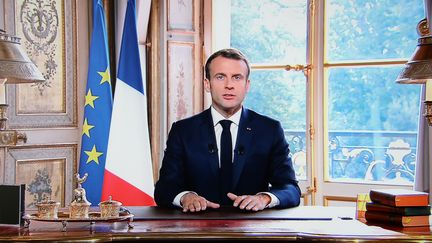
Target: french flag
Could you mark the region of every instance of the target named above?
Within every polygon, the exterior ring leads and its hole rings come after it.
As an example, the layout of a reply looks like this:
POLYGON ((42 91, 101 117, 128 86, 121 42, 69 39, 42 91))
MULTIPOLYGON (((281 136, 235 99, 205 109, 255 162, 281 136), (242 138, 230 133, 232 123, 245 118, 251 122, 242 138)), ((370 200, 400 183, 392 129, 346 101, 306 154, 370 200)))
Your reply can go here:
POLYGON ((128 0, 126 9, 120 53, 117 79, 113 104, 110 133, 109 135, 107 156, 104 175, 104 180, 102 188, 102 200, 107 200, 111 195, 113 200, 121 202, 126 206, 156 206, 153 196, 154 186, 149 138, 147 111, 147 104, 144 81, 141 66, 136 23, 135 0, 128 0))

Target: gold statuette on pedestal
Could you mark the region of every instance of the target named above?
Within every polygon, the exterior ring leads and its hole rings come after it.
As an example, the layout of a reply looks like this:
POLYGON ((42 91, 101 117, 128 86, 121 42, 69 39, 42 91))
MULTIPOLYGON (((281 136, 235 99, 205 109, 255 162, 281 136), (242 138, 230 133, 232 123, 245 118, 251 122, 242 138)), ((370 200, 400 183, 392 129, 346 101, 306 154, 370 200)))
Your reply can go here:
POLYGON ((84 183, 87 178, 88 174, 86 172, 82 179, 78 173, 77 172, 76 177, 78 186, 73 192, 73 200, 70 205, 70 217, 73 218, 89 218, 89 208, 91 204, 86 198, 86 192, 84 188, 83 189, 81 183, 84 183))

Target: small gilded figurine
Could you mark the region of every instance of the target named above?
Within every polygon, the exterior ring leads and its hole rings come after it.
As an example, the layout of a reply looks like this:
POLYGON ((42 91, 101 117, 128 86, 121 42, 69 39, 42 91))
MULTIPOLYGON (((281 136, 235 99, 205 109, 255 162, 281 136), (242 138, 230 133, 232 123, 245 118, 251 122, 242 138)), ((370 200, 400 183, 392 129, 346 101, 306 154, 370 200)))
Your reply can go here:
POLYGON ((75 176, 77 181, 78 186, 73 192, 73 202, 82 203, 89 203, 87 199, 86 198, 86 192, 84 188, 83 189, 81 184, 85 182, 88 176, 88 175, 86 172, 82 178, 79 177, 81 176, 77 173, 75 176))
POLYGON ((88 174, 86 172, 82 178, 78 173, 75 175, 77 182, 78 186, 73 192, 73 200, 71 203, 70 208, 71 218, 89 218, 88 214, 89 208, 91 204, 86 198, 86 192, 84 188, 83 189, 81 183, 84 183, 87 178, 88 174))

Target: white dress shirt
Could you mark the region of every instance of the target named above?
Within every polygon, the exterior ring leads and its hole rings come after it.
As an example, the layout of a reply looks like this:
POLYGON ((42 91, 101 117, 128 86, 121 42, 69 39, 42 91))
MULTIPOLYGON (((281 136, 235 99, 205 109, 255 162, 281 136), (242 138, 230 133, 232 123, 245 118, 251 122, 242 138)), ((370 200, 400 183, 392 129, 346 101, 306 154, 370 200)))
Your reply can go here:
POLYGON ((242 109, 240 109, 234 114, 230 117, 226 118, 220 114, 217 110, 212 107, 211 106, 211 111, 213 122, 216 139, 217 146, 218 150, 219 162, 219 168, 220 166, 220 151, 221 153, 220 145, 221 135, 223 130, 222 126, 219 122, 222 120, 230 120, 232 123, 230 127, 230 131, 231 135, 233 148, 232 149, 232 157, 234 160, 234 148, 236 144, 237 138, 238 128, 240 120, 242 109))

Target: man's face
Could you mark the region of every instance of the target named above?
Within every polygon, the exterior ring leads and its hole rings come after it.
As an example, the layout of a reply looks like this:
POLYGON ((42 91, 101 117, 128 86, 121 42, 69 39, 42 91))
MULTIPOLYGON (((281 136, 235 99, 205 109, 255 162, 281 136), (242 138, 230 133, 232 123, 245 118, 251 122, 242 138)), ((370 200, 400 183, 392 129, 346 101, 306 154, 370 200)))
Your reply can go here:
POLYGON ((219 112, 226 117, 230 116, 240 109, 243 101, 249 89, 250 81, 247 77, 247 66, 244 61, 225 58, 226 57, 219 56, 212 60, 209 67, 210 75, 210 80, 206 79, 204 81, 205 90, 211 94, 213 107, 219 112))

